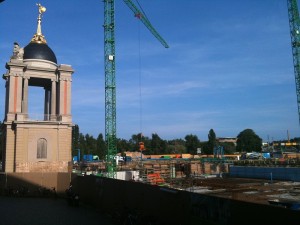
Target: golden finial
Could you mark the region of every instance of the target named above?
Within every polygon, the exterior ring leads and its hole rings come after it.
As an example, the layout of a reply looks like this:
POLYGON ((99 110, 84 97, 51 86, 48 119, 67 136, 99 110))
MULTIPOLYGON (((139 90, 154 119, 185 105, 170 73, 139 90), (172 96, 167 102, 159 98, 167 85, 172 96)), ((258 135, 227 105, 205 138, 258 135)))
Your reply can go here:
POLYGON ((39 12, 37 20, 38 20, 37 28, 37 32, 36 33, 33 37, 31 41, 32 42, 41 44, 45 44, 47 43, 44 36, 42 34, 41 28, 42 14, 45 13, 46 9, 46 8, 39 3, 37 3, 38 8, 39 12))
POLYGON ((39 15, 43 14, 46 10, 46 8, 39 3, 35 4, 39 7, 39 15))

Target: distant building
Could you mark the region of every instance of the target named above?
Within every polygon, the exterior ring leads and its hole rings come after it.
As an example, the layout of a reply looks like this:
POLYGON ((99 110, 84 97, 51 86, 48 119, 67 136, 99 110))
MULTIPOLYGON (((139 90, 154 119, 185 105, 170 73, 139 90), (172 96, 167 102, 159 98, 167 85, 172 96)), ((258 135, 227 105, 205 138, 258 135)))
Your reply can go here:
POLYGON ((217 137, 216 140, 217 142, 222 143, 233 143, 236 147, 237 142, 237 138, 233 137, 217 137))

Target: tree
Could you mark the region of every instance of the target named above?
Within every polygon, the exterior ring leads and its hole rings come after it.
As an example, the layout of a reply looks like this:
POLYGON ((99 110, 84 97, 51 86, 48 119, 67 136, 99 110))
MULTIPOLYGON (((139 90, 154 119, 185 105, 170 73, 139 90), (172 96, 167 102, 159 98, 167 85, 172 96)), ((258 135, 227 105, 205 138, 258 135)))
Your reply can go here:
POLYGON ((97 138, 96 144, 97 148, 97 153, 100 159, 105 159, 106 151, 107 153, 106 143, 103 137, 102 133, 100 133, 97 138))
POLYGON ((86 145, 85 136, 81 133, 79 133, 79 144, 80 156, 81 160, 83 156, 85 154, 87 154, 86 149, 86 145))
POLYGON ((155 133, 152 134, 151 146, 152 152, 155 154, 163 154, 167 153, 167 145, 166 141, 163 140, 155 133))
POLYGON ((217 145, 216 140, 216 135, 213 129, 211 129, 209 130, 208 139, 206 151, 206 154, 213 154, 214 150, 214 149, 216 146, 217 145))
POLYGON ((129 141, 130 147, 131 145, 131 150, 134 151, 139 151, 139 142, 142 142, 143 140, 143 136, 140 132, 139 134, 134 134, 132 135, 130 140, 129 141))
POLYGON ((85 137, 85 143, 86 149, 85 149, 86 154, 90 154, 95 155, 97 154, 97 145, 96 140, 92 135, 86 134, 85 137))
POLYGON ((236 150, 242 152, 248 152, 257 151, 257 152, 261 151, 262 141, 262 139, 257 135, 255 133, 252 129, 245 129, 244 131, 240 132, 238 136, 237 137, 237 145, 236 150))
POLYGON ((185 137, 186 145, 185 143, 187 153, 193 154, 197 154, 197 148, 201 147, 200 146, 200 141, 196 135, 195 135, 189 134, 191 135, 186 135, 185 137))
POLYGON ((78 125, 74 125, 76 126, 72 127, 72 156, 74 156, 78 154, 79 144, 79 127, 78 125))
POLYGON ((224 143, 220 143, 221 147, 222 145, 224 149, 224 154, 234 154, 235 150, 236 152, 236 147, 234 143, 228 142, 224 143))
POLYGON ((175 154, 173 153, 178 154, 178 153, 181 154, 186 152, 185 141, 182 139, 173 139, 175 140, 171 140, 167 141, 167 152, 170 153, 175 154))

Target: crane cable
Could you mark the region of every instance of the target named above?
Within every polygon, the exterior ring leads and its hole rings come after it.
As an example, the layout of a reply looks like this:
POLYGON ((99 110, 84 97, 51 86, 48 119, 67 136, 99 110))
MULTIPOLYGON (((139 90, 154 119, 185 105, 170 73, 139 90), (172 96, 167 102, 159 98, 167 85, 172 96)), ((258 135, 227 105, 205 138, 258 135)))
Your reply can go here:
POLYGON ((144 17, 148 20, 149 20, 146 14, 138 0, 136 0, 137 3, 140 9, 143 14, 144 17))
POLYGON ((139 109, 140 123, 140 137, 142 141, 143 132, 142 134, 142 128, 143 127, 142 120, 143 111, 142 110, 142 86, 141 69, 141 40, 140 35, 141 37, 140 30, 140 21, 138 24, 138 47, 139 61, 138 59, 139 67, 139 85, 139 105, 140 111, 139 109))
MULTIPOLYGON (((139 63, 139 95, 140 117, 140 134, 139 149, 141 152, 141 159, 142 157, 142 151, 146 149, 145 148, 143 140, 143 125, 142 120, 143 122, 142 97, 142 84, 141 67, 141 36, 140 21, 139 19, 138 27, 138 45, 139 63)), ((137 4, 139 5, 140 9, 142 12, 144 17, 147 18, 147 17, 138 0, 136 0, 137 4)), ((138 17, 139 18, 140 20, 140 17, 138 17)))
MULTIPOLYGON (((139 109, 140 123, 140 141, 142 141, 142 135, 143 137, 142 128, 142 90, 141 69, 141 34, 140 21, 139 19, 138 27, 138 47, 139 61, 138 59, 139 67, 139 103, 140 111, 139 109)), ((143 15, 146 19, 147 17, 141 5, 138 0, 136 0, 137 5, 138 3, 139 8, 143 14, 143 15)), ((140 20, 140 17, 138 17, 139 18, 140 20)))

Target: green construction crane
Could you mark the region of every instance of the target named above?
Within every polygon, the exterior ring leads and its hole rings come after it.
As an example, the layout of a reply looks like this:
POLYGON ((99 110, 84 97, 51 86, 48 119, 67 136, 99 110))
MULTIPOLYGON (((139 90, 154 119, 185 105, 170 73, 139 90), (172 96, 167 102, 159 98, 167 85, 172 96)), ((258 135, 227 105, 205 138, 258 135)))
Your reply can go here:
POLYGON ((290 32, 292 49, 293 59, 296 88, 297 101, 299 122, 300 122, 300 22, 298 8, 297 4, 297 0, 287 0, 289 18, 290 32))
MULTIPOLYGON (((107 145, 107 151, 106 166, 107 176, 111 178, 116 178, 116 164, 115 157, 117 153, 117 147, 116 124, 116 94, 115 63, 116 59, 115 52, 115 0, 104 0, 104 47, 105 69, 105 138, 107 145)), ((153 27, 147 18, 131 0, 123 0, 126 4, 134 13, 137 18, 139 18, 155 37, 162 43, 164 47, 168 48, 169 46, 153 27)))
POLYGON ((166 42, 159 34, 154 28, 151 24, 149 20, 147 19, 146 15, 145 15, 135 6, 131 0, 123 0, 126 4, 134 13, 135 17, 139 18, 143 23, 149 30, 161 43, 165 48, 169 48, 168 44, 166 42))

